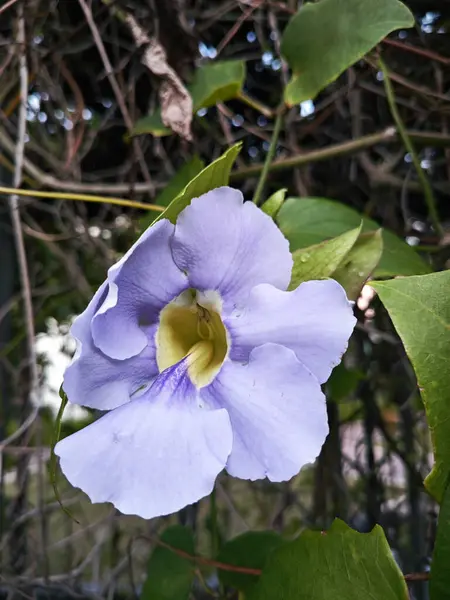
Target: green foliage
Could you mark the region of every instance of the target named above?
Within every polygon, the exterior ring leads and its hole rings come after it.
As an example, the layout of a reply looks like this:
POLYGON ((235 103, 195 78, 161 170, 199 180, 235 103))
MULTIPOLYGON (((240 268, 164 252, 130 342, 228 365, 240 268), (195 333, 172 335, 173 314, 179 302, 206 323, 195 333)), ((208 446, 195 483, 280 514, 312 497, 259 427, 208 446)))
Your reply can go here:
POLYGON ((396 29, 413 27, 414 23, 413 15, 405 5, 396 0, 323 0, 304 4, 295 16, 290 21, 282 37, 281 50, 293 72, 293 77, 285 89, 285 102, 291 106, 302 101, 315 98, 318 93, 349 67, 366 54, 387 35, 396 29))
POLYGON ((216 160, 205 168, 187 184, 179 194, 170 202, 165 211, 157 216, 152 223, 154 223, 161 219, 166 218, 175 223, 176 219, 180 212, 190 204, 191 200, 215 188, 227 185, 229 181, 230 172, 234 162, 241 148, 241 144, 235 144, 216 160))
POLYGON ((327 397, 335 402, 339 403, 347 399, 355 390, 360 381, 365 378, 364 373, 356 369, 347 368, 342 362, 336 367, 335 367, 326 385, 327 389, 327 397))
POLYGON ((439 515, 437 533, 435 543, 431 568, 430 593, 430 600, 450 600, 450 496, 450 486, 447 485, 442 502, 439 515))
POLYGON ((450 335, 450 271, 421 276, 402 278, 372 284, 383 302, 404 345, 407 354, 414 368, 425 407, 434 447, 435 463, 432 471, 425 481, 426 488, 437 500, 441 502, 450 472, 450 335))
POLYGON ((293 264, 292 275, 289 289, 294 289, 302 282, 315 279, 323 279, 331 277, 354 245, 360 235, 361 227, 357 227, 339 236, 316 245, 311 246, 297 250, 293 254, 293 264))
POLYGON ((322 243, 295 251, 292 256, 294 261, 290 289, 295 289, 301 282, 314 279, 334 278, 345 288, 349 299, 356 300, 365 282, 378 265, 382 254, 383 242, 380 230, 361 234, 361 226, 322 243))
MULTIPOLYGON (((354 209, 332 200, 321 198, 288 198, 280 209, 277 218, 280 228, 289 241, 292 251, 318 243, 341 234, 360 225, 362 219, 363 223, 362 232, 371 231, 379 229, 379 224, 372 220, 364 217, 354 209)), ((430 268, 414 249, 390 231, 384 229, 382 233, 383 241, 383 255, 373 277, 392 277, 398 275, 404 276, 425 274, 430 272, 430 268)))
MULTIPOLYGON (((159 545, 152 553, 149 559, 146 578, 141 595, 141 600, 188 600, 194 577, 194 563, 187 558, 181 556, 169 548, 159 545)), ((161 542, 190 555, 194 555, 194 539, 192 531, 188 528, 180 525, 175 525, 166 529, 161 536, 161 542)))
POLYGON ((364 284, 372 273, 374 272, 381 258, 383 250, 383 241, 381 228, 373 232, 369 232, 361 234, 350 251, 333 274, 333 278, 337 280, 345 289, 350 300, 356 300, 358 297, 364 284))
MULTIPOLYGON (((207 108, 216 104, 238 97, 241 91, 245 78, 245 62, 240 60, 224 61, 206 64, 196 71, 193 82, 188 88, 192 98, 194 113, 201 108, 207 108)), ((151 134, 158 137, 171 134, 171 130, 162 123, 160 110, 138 120, 129 134, 133 136, 144 134, 151 134)))
POLYGON ((305 531, 294 541, 286 544, 273 552, 258 582, 248 596, 248 600, 360 600, 367 597, 373 600, 407 600, 409 596, 404 579, 393 557, 381 527, 377 526, 369 534, 362 534, 353 530, 337 518, 328 532, 305 531))
MULTIPOLYGON (((192 159, 183 165, 177 172, 157 197, 155 200, 155 204, 167 207, 173 199, 177 197, 180 192, 190 183, 190 181, 204 169, 204 163, 196 154, 192 159)), ((146 229, 155 219, 160 214, 153 211, 149 211, 141 218, 140 222, 141 230, 146 229)))
POLYGON ((284 201, 287 189, 285 188, 279 190, 273 194, 262 204, 261 208, 263 212, 264 212, 273 218, 275 218, 284 201))
POLYGON ((205 65, 196 71, 195 78, 192 84, 189 88, 193 101, 195 111, 201 108, 207 108, 220 102, 224 102, 238 97, 244 82, 246 73, 245 62, 241 60, 234 60, 211 63, 205 65))
MULTIPOLYGON (((272 531, 249 531, 227 542, 223 547, 219 555, 217 560, 228 565, 257 569, 263 569, 271 553, 278 548, 284 543, 281 537, 276 533, 272 531)), ((258 576, 254 575, 235 572, 235 571, 219 569, 219 578, 222 583, 248 594, 258 580, 258 576)))

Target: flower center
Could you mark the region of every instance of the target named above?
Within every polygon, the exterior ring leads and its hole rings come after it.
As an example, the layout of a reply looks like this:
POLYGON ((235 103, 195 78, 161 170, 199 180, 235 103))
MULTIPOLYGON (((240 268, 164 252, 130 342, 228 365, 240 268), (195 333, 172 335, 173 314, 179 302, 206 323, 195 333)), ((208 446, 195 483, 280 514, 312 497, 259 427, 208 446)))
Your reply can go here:
POLYGON ((223 364, 228 350, 227 332, 220 316, 220 301, 207 293, 200 293, 193 290, 187 290, 170 303, 161 311, 160 322, 156 336, 156 343, 157 351, 156 355, 158 367, 161 372, 187 357, 188 371, 191 381, 198 387, 202 387, 211 383, 223 364))

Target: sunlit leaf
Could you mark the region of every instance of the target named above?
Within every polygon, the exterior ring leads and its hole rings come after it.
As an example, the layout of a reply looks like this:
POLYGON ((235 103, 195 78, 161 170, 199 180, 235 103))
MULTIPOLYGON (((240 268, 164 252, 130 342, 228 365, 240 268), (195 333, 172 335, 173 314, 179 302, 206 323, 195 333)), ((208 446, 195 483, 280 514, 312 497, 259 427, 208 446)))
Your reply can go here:
POLYGON ((284 188, 279 190, 273 194, 262 204, 261 208, 263 212, 264 212, 273 218, 275 218, 284 201, 287 190, 284 188))
POLYGON ((362 287, 369 277, 375 270, 381 258, 383 250, 383 241, 381 228, 373 232, 369 232, 361 234, 351 249, 332 276, 335 279, 344 287, 350 300, 356 300, 360 294, 362 287))
POLYGON ((187 184, 181 192, 170 202, 165 211, 157 216, 153 222, 166 218, 175 223, 177 217, 180 212, 190 204, 191 200, 215 188, 227 185, 229 181, 230 172, 234 162, 241 148, 241 144, 235 144, 217 159, 205 168, 187 184))
POLYGON ((285 90, 285 101, 290 105, 315 98, 318 93, 349 67, 370 51, 377 43, 394 30, 412 27, 414 23, 413 15, 405 5, 397 0, 321 0, 317 2, 306 2, 290 21, 282 37, 281 50, 293 72, 293 76, 285 90))
POLYGON ((361 227, 357 227, 336 237, 319 244, 300 249, 293 252, 293 266, 291 280, 289 288, 294 289, 302 282, 315 279, 323 279, 331 277, 353 247, 360 235, 361 227))
MULTIPOLYGON (((161 193, 157 197, 154 203, 160 206, 168 206, 172 200, 178 196, 178 195, 195 176, 201 172, 204 167, 204 163, 198 156, 194 156, 191 160, 183 165, 169 182, 161 193)), ((155 219, 158 216, 159 212, 149 211, 140 220, 141 230, 147 228, 155 219)))
MULTIPOLYGON (((291 252, 318 243, 341 234, 360 225, 362 218, 363 224, 363 232, 377 230, 380 226, 375 221, 365 218, 355 210, 336 201, 315 197, 311 198, 289 198, 285 201, 277 215, 277 221, 282 231, 289 241, 291 252)), ((392 277, 398 275, 416 275, 429 273, 431 269, 413 248, 390 231, 383 229, 383 255, 373 277, 392 277)))
POLYGON ((426 488, 439 502, 442 498, 450 472, 450 289, 450 271, 420 276, 395 279, 371 284, 378 293, 393 322, 415 371, 426 411, 434 448, 435 463, 432 471, 425 481, 426 488))

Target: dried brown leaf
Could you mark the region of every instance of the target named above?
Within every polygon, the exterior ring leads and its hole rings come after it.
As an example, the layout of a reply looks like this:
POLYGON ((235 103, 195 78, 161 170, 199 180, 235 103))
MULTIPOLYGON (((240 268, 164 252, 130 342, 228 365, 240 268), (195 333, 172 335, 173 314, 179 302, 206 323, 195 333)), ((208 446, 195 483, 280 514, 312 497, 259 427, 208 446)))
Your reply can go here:
POLYGON ((155 37, 150 38, 132 16, 128 14, 127 22, 137 46, 145 46, 141 61, 149 70, 153 74, 162 80, 159 89, 159 95, 162 120, 165 126, 170 128, 181 137, 189 141, 192 139, 191 128, 193 109, 193 103, 190 95, 180 78, 168 63, 165 49, 155 37))

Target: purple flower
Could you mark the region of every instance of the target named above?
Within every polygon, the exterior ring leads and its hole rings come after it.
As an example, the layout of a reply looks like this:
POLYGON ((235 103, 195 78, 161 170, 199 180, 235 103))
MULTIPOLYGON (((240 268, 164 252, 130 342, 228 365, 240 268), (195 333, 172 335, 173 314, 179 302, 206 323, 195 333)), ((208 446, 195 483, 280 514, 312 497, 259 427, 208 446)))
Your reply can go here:
POLYGON ((217 475, 225 468, 230 475, 251 480, 267 477, 272 481, 286 481, 298 473, 302 466, 315 460, 328 433, 326 407, 320 384, 325 382, 345 351, 355 320, 343 287, 333 280, 305 282, 292 292, 285 292, 291 277, 292 259, 287 242, 272 220, 252 203, 244 203, 240 192, 223 186, 196 199, 179 215, 176 226, 164 219, 148 229, 120 261, 109 269, 107 278, 86 309, 75 321, 71 331, 79 343, 75 359, 65 373, 63 388, 71 402, 109 412, 94 423, 59 442, 56 447, 63 471, 71 483, 86 492, 93 502, 111 501, 121 512, 149 518, 171 513, 211 493, 217 475))

